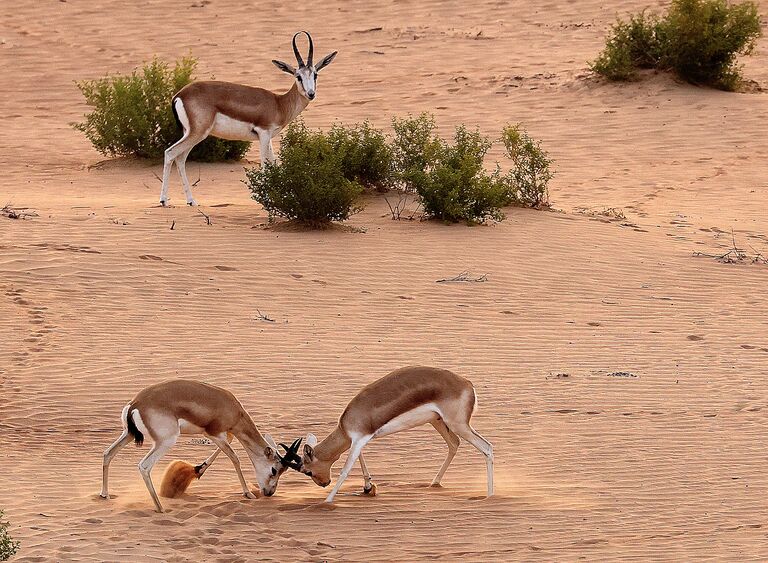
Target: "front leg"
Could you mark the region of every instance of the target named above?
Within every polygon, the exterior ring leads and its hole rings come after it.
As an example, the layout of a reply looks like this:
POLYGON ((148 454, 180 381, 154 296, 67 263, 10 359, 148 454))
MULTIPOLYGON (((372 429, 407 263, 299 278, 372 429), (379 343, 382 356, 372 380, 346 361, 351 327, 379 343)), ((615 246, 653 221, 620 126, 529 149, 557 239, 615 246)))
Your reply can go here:
POLYGON ((366 436, 353 442, 349 454, 340 474, 336 484, 333 489, 329 494, 325 501, 327 503, 332 503, 341 486, 349 474, 355 462, 360 455, 363 448, 370 440, 373 436, 366 436))
POLYGON ((359 456, 359 460, 364 479, 364 488, 363 493, 369 496, 376 496, 376 485, 372 481, 372 477, 369 472, 362 453, 362 451, 359 456))

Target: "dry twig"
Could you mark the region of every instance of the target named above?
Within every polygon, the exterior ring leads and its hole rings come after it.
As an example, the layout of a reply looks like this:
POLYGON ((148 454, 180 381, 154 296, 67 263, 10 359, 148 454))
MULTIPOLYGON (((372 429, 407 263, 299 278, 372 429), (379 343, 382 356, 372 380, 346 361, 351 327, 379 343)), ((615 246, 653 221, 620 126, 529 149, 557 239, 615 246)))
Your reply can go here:
POLYGON ((39 216, 36 212, 32 211, 26 211, 25 208, 19 209, 14 209, 12 205, 13 204, 9 203, 0 209, 0 214, 10 219, 25 219, 39 216))
POLYGON ((469 271, 465 271, 452 278, 447 278, 436 280, 436 283, 453 282, 483 282, 488 281, 488 274, 484 274, 478 277, 473 277, 469 271))
POLYGON ((743 249, 737 247, 733 230, 732 231, 732 246, 725 252, 721 254, 712 254, 695 251, 692 256, 699 257, 704 257, 713 258, 722 263, 734 264, 739 263, 768 264, 768 260, 765 256, 750 245, 750 247, 755 254, 750 255, 743 249))

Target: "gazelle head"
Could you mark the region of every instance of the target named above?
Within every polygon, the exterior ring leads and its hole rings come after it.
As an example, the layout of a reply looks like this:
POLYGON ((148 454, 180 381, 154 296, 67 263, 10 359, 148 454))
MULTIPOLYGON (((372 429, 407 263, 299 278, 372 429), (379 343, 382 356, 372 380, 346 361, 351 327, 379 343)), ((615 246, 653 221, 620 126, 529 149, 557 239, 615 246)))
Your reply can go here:
POLYGON ((310 432, 307 436, 301 460, 301 465, 298 470, 311 478, 318 485, 322 487, 327 487, 331 482, 331 468, 335 460, 323 460, 318 458, 315 453, 314 448, 317 444, 317 438, 310 432))
POLYGON ((256 475, 259 486, 263 495, 267 496, 271 496, 275 493, 278 483, 280 477, 289 467, 297 469, 298 465, 297 461, 299 457, 297 452, 302 440, 301 438, 295 440, 289 448, 283 444, 279 444, 286 449, 286 455, 281 455, 278 450, 278 447, 270 435, 265 434, 264 438, 268 445, 264 450, 264 457, 262 463, 254 463, 257 475, 256 475))
POLYGON ((295 34, 292 41, 293 50, 298 64, 298 69, 284 62, 276 60, 271 60, 280 70, 294 76, 300 93, 309 100, 314 100, 316 93, 316 85, 318 72, 333 61, 337 54, 337 50, 331 53, 315 64, 313 58, 313 40, 308 32, 304 31, 295 34), (307 61, 305 63, 296 45, 296 37, 302 33, 306 34, 309 42, 309 47, 307 61))

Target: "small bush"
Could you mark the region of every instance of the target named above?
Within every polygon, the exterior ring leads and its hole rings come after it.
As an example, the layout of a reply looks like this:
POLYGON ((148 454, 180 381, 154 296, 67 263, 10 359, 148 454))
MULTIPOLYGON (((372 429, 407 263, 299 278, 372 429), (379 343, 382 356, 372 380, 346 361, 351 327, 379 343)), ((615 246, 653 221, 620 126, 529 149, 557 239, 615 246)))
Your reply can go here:
POLYGON ((688 82, 708 84, 727 90, 735 90, 741 79, 740 70, 736 62, 736 56, 750 54, 761 31, 760 21, 756 5, 752 2, 730 5, 724 0, 674 0, 665 21, 668 42, 664 59, 665 64, 688 82))
POLYGON ((654 68, 659 64, 663 54, 664 32, 656 15, 647 15, 643 12, 636 15, 630 16, 629 22, 618 21, 612 28, 612 33, 607 42, 605 49, 591 65, 592 70, 612 80, 629 80, 635 77, 637 69, 648 68, 654 68))
POLYGON ((393 151, 384 132, 374 128, 367 122, 350 126, 336 124, 332 127, 328 135, 331 144, 336 152, 341 156, 342 172, 348 180, 357 182, 367 188, 385 190, 394 186, 393 169, 393 151))
POLYGON ((730 5, 724 0, 673 0, 668 12, 661 18, 643 13, 630 17, 629 22, 618 21, 613 27, 605 49, 590 65, 593 70, 611 80, 628 80, 634 77, 638 68, 654 68, 673 71, 683 79, 692 83, 709 85, 728 90, 737 88, 742 78, 736 60, 737 55, 750 55, 761 32, 760 21, 756 5, 751 1, 730 5))
POLYGON ((436 129, 434 117, 427 113, 423 113, 416 118, 410 117, 399 119, 394 117, 392 121, 394 136, 392 144, 395 179, 407 190, 415 191, 415 178, 420 174, 429 169, 434 165, 443 146, 440 140, 434 133, 436 129))
POLYGON ((436 138, 424 139, 424 143, 419 142, 421 146, 429 147, 429 156, 416 153, 410 156, 424 159, 429 162, 426 170, 418 170, 414 167, 409 170, 408 177, 416 192, 420 197, 426 215, 449 222, 465 221, 469 223, 483 222, 488 218, 499 221, 505 218, 500 208, 504 202, 504 194, 495 174, 490 176, 483 167, 483 160, 492 143, 478 132, 470 132, 463 126, 458 126, 455 132, 453 146, 443 142, 436 138))
POLYGON ((507 157, 513 161, 513 168, 504 176, 499 176, 499 182, 504 195, 506 205, 519 205, 529 207, 544 207, 548 205, 548 183, 555 174, 551 169, 552 162, 547 153, 541 147, 539 142, 533 140, 519 125, 513 126, 506 126, 502 133, 502 139, 507 157))
POLYGON ((280 216, 315 227, 326 225, 331 221, 343 221, 358 210, 353 204, 362 191, 361 184, 344 177, 343 156, 337 152, 330 137, 320 132, 310 132, 301 120, 291 122, 283 134, 279 162, 269 162, 260 168, 254 168, 246 171, 248 185, 254 199, 264 207, 271 217, 280 216))
POLYGON ((4 561, 7 560, 17 552, 20 546, 20 542, 13 540, 8 531, 9 522, 3 520, 4 515, 2 510, 0 510, 0 561, 4 561))
MULTIPOLYGON (((179 140, 182 134, 181 127, 176 123, 171 107, 171 100, 174 94, 191 81, 197 62, 192 57, 184 57, 171 68, 167 63, 154 59, 128 76, 117 75, 77 83, 88 104, 94 107, 93 111, 85 116, 85 122, 73 124, 76 130, 82 131, 100 153, 110 156, 135 156, 145 158, 160 158, 167 147, 179 140)), ((250 142, 232 141, 209 137, 194 148, 189 158, 198 161, 240 160, 250 148, 250 142)))

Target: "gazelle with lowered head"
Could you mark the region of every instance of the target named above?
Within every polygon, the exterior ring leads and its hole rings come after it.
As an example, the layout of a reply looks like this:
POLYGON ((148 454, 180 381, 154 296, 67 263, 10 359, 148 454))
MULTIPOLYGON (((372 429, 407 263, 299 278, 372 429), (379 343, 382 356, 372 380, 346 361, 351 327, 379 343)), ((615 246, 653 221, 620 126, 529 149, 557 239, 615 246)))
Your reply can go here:
POLYGON ((275 442, 268 434, 262 435, 252 419, 232 393, 220 387, 189 380, 171 380, 144 388, 122 410, 123 433, 105 452, 103 460, 103 477, 101 497, 109 499, 108 484, 109 466, 115 455, 131 441, 142 446, 146 434, 153 441, 153 448, 137 465, 158 512, 164 512, 151 479, 152 468, 174 445, 180 434, 205 435, 219 448, 206 461, 195 469, 199 478, 221 450, 229 457, 235 467, 244 495, 249 498, 256 498, 249 489, 241 470, 238 456, 229 444, 233 436, 242 444, 253 465, 261 492, 266 496, 274 495, 281 474, 292 464, 301 441, 296 439, 284 457, 279 454, 275 442))
POLYGON ((261 163, 274 160, 272 140, 285 126, 303 111, 316 94, 317 74, 334 60, 338 51, 332 52, 315 64, 313 42, 309 33, 305 31, 295 34, 291 42, 298 67, 276 60, 272 61, 278 68, 294 77, 294 84, 285 94, 278 94, 262 88, 220 81, 196 81, 182 88, 172 99, 172 109, 183 130, 183 137, 165 151, 160 203, 164 206, 168 203, 169 178, 173 162, 178 166, 188 205, 196 205, 185 169, 186 159, 193 148, 209 136, 232 140, 259 141, 261 163), (308 61, 304 61, 296 45, 296 37, 303 32, 309 40, 308 61))
POLYGON ((487 495, 493 495, 493 446, 472 428, 470 420, 476 405, 476 393, 471 382, 447 370, 428 367, 406 367, 394 371, 364 388, 349 402, 333 432, 319 443, 314 435, 308 433, 299 470, 312 478, 316 484, 325 487, 331 483, 331 467, 345 451, 350 450, 336 484, 324 502, 331 503, 358 458, 364 478, 364 493, 371 493, 375 487, 362 454, 363 447, 373 439, 429 423, 438 431, 448 445, 448 455, 431 483, 439 487, 444 474, 454 457, 462 438, 469 442, 485 456, 487 473, 487 495))

